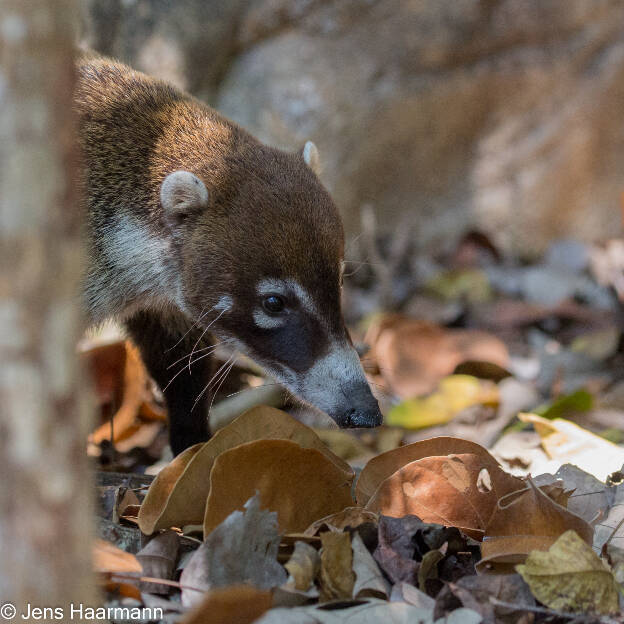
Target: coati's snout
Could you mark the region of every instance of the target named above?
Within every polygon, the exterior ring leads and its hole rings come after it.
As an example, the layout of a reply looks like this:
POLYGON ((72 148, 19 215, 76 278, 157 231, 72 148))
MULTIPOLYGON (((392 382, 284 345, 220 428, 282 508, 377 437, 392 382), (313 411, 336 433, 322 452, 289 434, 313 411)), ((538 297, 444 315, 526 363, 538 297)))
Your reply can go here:
POLYGON ((326 284, 323 292, 332 291, 333 296, 320 299, 312 295, 310 286, 305 286, 295 279, 264 278, 251 288, 239 289, 243 294, 221 297, 228 307, 225 311, 222 305, 212 328, 224 337, 233 339, 238 348, 257 362, 300 399, 326 413, 342 428, 377 427, 383 423, 378 403, 371 391, 358 355, 349 338, 340 311, 338 279, 335 287, 326 284))

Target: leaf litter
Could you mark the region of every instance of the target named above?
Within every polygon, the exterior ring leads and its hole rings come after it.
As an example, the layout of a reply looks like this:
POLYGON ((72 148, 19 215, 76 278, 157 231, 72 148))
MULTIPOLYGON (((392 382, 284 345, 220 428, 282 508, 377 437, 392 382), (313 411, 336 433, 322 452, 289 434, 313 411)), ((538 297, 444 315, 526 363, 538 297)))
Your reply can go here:
MULTIPOLYGON (((207 443, 197 445, 163 466, 148 489, 133 489, 139 500, 131 500, 121 479, 100 494, 107 539, 123 546, 139 543, 143 531, 143 549, 131 560, 99 544, 97 568, 106 591, 165 606, 168 616, 186 624, 206 622, 458 622, 618 621, 624 573, 624 497, 622 491, 624 400, 618 368, 624 361, 618 317, 622 288, 612 249, 569 244, 530 266, 502 258, 476 237, 462 242, 454 254, 428 261, 427 275, 406 299, 389 298, 396 306, 367 319, 347 307, 356 343, 368 342, 362 361, 386 414, 386 425, 375 431, 344 432, 327 429, 314 413, 298 408, 296 420, 287 398, 280 409, 261 405, 231 414, 224 399, 220 405, 220 431, 207 443), (561 287, 548 289, 556 275, 561 287), (427 318, 413 315, 427 309, 427 318)), ((82 349, 96 375, 102 418, 89 449, 108 469, 139 471, 163 455, 163 402, 129 345, 120 340, 107 351, 94 342, 82 349)), ((365 266, 345 287, 352 301, 375 295, 373 267, 365 266)), ((258 371, 244 363, 236 368, 228 393, 258 384, 258 371)), ((409 265, 419 281, 420 260, 396 265, 399 272, 409 265)))

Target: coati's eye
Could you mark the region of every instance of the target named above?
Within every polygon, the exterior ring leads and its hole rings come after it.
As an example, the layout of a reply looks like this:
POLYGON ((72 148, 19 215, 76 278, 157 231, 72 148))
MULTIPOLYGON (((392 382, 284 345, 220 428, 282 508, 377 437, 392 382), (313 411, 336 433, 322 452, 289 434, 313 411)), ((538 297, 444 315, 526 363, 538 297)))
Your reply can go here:
POLYGON ((281 296, 277 295, 269 295, 264 298, 262 302, 264 310, 271 314, 277 314, 283 311, 285 307, 285 301, 281 296))

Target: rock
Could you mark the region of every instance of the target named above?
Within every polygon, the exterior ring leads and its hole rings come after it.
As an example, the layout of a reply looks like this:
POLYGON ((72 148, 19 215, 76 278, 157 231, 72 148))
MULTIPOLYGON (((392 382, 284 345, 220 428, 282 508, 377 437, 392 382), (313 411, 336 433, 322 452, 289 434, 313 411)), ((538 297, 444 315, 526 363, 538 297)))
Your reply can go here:
POLYGON ((241 13, 248 3, 243 0, 177 0, 173 3, 166 0, 86 0, 82 7, 83 26, 82 43, 104 54, 118 59, 138 69, 189 91, 208 102, 214 99, 215 90, 234 52, 236 43, 234 35, 241 13))

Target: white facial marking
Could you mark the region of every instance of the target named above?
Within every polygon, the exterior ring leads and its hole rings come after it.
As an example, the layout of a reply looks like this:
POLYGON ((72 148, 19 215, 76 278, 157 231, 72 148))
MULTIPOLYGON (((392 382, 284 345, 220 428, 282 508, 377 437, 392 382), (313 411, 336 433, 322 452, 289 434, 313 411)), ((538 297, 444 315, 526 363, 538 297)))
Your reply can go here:
POLYGON ((257 283, 256 289, 259 296, 264 296, 272 294, 279 294, 285 296, 294 295, 305 310, 309 313, 317 318, 320 316, 317 308, 312 298, 306 290, 296 280, 290 279, 281 280, 275 279, 264 279, 257 283))
POLYGON ((286 321, 285 317, 276 317, 268 315, 267 313, 260 309, 255 309, 252 316, 255 324, 259 327, 265 329, 273 329, 283 327, 286 321))

